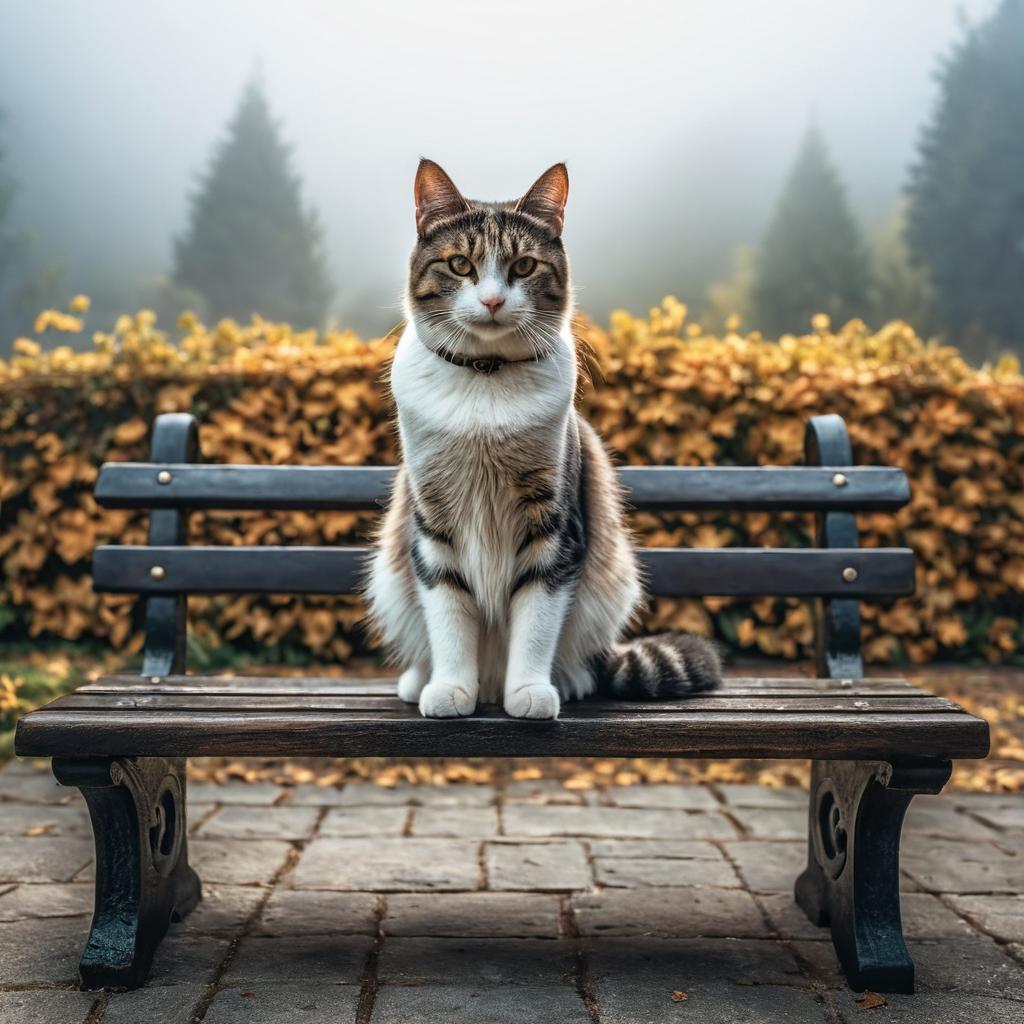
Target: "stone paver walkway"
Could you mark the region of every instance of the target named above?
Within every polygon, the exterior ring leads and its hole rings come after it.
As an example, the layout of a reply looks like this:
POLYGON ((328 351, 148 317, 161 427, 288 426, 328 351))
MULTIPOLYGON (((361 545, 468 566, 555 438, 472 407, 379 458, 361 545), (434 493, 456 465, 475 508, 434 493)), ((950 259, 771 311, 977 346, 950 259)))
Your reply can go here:
POLYGON ((616 1024, 906 1021, 924 1024, 1021 1024, 1024 1005, 1024 798, 965 794, 915 799, 904 839, 904 923, 918 970, 919 994, 887 997, 887 1005, 863 1009, 843 983, 827 933, 811 926, 791 902, 792 883, 804 863, 805 793, 748 786, 642 786, 571 792, 552 780, 510 782, 504 786, 281 788, 269 784, 191 785, 191 858, 204 882, 204 903, 185 923, 171 927, 146 988, 130 994, 83 993, 75 989, 76 966, 91 912, 92 846, 87 816, 77 792, 58 788, 46 771, 14 762, 0 773, 0 1024, 287 1024, 555 1024, 616 1024))

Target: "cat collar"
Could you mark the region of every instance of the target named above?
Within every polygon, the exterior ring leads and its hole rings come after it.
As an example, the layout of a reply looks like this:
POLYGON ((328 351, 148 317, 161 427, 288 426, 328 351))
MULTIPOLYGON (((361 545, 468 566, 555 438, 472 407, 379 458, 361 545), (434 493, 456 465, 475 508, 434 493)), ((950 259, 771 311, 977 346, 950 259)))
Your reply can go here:
POLYGON ((519 359, 508 359, 498 356, 493 356, 469 358, 445 351, 434 351, 437 356, 454 365, 471 369, 479 374, 488 375, 495 373, 507 364, 538 362, 541 357, 536 355, 519 359))

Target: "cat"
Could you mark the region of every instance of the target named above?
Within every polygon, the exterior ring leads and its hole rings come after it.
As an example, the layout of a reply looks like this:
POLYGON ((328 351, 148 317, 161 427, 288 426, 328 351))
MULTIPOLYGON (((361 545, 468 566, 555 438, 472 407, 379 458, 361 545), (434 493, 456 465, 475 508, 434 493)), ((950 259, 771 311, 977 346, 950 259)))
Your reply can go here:
POLYGON ((597 693, 625 700, 668 699, 717 686, 722 668, 714 645, 694 635, 666 634, 620 642, 642 599, 641 577, 624 520, 623 501, 612 462, 593 428, 576 412, 577 352, 571 329, 572 299, 568 261, 561 237, 569 182, 565 164, 555 164, 516 202, 467 201, 440 166, 424 158, 418 167, 414 187, 417 239, 410 263, 404 328, 391 366, 390 385, 396 405, 402 459, 369 569, 367 592, 371 625, 399 663, 398 695, 429 717, 470 716, 479 702, 502 703, 508 716, 552 720, 564 701, 597 693))

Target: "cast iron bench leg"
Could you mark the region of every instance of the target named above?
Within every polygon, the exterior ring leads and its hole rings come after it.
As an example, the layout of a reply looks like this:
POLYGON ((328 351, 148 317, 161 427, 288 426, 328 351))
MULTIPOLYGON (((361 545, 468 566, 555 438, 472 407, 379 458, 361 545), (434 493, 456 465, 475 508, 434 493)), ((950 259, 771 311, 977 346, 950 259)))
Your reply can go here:
POLYGON ((201 896, 199 877, 188 864, 185 813, 185 759, 144 758, 82 759, 54 758, 53 771, 59 783, 80 788, 90 811, 96 850, 96 890, 93 920, 80 965, 80 985, 86 989, 109 988, 134 989, 145 983, 155 952, 172 919, 181 920, 196 906, 201 896))
POLYGON ((814 925, 830 925, 837 956, 852 989, 907 993, 914 991, 914 966, 903 940, 899 891, 899 845, 904 813, 916 793, 939 793, 951 775, 951 763, 941 762, 890 765, 875 762, 814 761, 810 799, 808 868, 796 880, 795 899, 814 925))

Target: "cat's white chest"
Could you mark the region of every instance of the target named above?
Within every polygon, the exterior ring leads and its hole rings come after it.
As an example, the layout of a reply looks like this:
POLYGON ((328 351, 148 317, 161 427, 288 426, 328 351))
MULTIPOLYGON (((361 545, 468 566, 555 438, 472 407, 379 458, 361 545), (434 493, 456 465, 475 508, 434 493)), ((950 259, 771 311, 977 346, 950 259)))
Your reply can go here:
POLYGON ((576 377, 575 355, 570 336, 551 356, 537 363, 509 364, 492 374, 481 374, 467 367, 453 365, 433 353, 418 339, 411 323, 403 333, 396 350, 391 373, 391 386, 398 408, 403 445, 416 444, 422 435, 442 434, 448 438, 513 436, 546 423, 564 420, 572 404, 576 377))
POLYGON ((450 517, 452 545, 459 570, 468 583, 485 622, 502 625, 507 617, 509 593, 518 571, 518 549, 524 533, 515 476, 517 463, 532 466, 559 463, 575 386, 574 354, 568 348, 542 363, 506 367, 488 376, 465 367, 453 366, 425 348, 409 328, 400 341, 392 370, 392 388, 398 408, 403 457, 409 469, 414 492, 428 488, 436 500, 441 495, 450 517))

